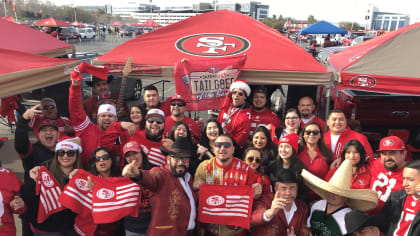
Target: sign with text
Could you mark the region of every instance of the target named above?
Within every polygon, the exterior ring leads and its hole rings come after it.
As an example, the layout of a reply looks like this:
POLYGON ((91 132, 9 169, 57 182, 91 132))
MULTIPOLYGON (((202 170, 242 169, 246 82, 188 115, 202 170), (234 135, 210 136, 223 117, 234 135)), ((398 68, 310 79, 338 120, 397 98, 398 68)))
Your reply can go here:
POLYGON ((174 73, 176 89, 176 93, 184 97, 187 103, 187 111, 195 111, 215 109, 220 108, 229 91, 230 86, 237 78, 246 61, 246 55, 238 56, 220 59, 194 60, 180 60, 175 66, 175 71, 174 73))

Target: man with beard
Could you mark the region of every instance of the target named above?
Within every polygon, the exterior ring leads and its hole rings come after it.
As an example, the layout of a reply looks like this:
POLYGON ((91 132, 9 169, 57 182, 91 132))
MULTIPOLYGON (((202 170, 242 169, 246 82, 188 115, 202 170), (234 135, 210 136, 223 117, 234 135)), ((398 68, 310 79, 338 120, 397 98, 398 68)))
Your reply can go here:
MULTIPOLYGON (((237 158, 233 157, 234 149, 232 138, 226 135, 219 135, 215 141, 214 147, 215 157, 202 161, 195 172, 194 189, 197 192, 202 184, 209 184, 233 186, 244 185, 252 185, 254 192, 254 199, 259 198, 262 192, 262 185, 256 182, 258 177, 252 169, 244 162, 237 158)), ((236 226, 209 224, 205 224, 204 227, 206 231, 207 235, 244 235, 245 229, 236 226)))
POLYGON ((130 137, 130 141, 135 141, 139 144, 146 155, 148 159, 150 164, 154 166, 160 167, 165 165, 166 161, 166 157, 162 153, 159 147, 162 145, 168 147, 172 142, 168 139, 163 138, 163 135, 165 124, 164 112, 159 109, 150 109, 147 113, 145 118, 146 120, 145 129, 140 131, 136 131, 135 135, 130 137))
POLYGON ((247 109, 247 113, 251 120, 250 135, 251 136, 256 128, 262 124, 268 128, 272 128, 271 125, 272 125, 276 128, 281 128, 281 122, 278 116, 272 112, 269 108, 266 107, 267 103, 267 90, 261 87, 254 89, 252 99, 252 107, 247 109))
POLYGON ((305 97, 300 98, 298 104, 298 110, 300 114, 301 118, 301 128, 305 128, 306 124, 308 124, 313 121, 314 122, 318 123, 321 127, 322 128, 322 132, 325 132, 325 122, 314 114, 315 106, 314 102, 312 98, 308 96, 303 96, 305 97))
POLYGON ((368 168, 371 172, 372 179, 370 188, 378 193, 378 205, 371 213, 376 215, 380 211, 383 206, 388 199, 391 193, 403 188, 403 174, 405 159, 407 153, 404 142, 400 138, 396 136, 389 136, 381 139, 379 148, 378 152, 380 152, 380 158, 376 159, 368 164, 368 168))
MULTIPOLYGON (((25 185, 23 188, 23 194, 32 194, 25 191, 29 191, 25 187, 33 181, 29 176, 29 172, 33 167, 38 166, 54 157, 56 144, 57 144, 59 135, 58 128, 54 120, 43 119, 39 124, 38 133, 39 138, 37 142, 33 144, 30 142, 28 133, 29 131, 29 121, 35 114, 39 114, 41 111, 37 110, 41 105, 39 104, 25 111, 22 116, 19 115, 16 125, 15 138, 15 149, 19 156, 21 157, 24 170, 24 181, 25 185)), ((29 224, 28 218, 24 215, 22 219, 22 230, 24 236, 32 235, 29 224)))
POLYGON ((246 112, 249 106, 246 102, 247 97, 251 96, 251 90, 246 81, 237 80, 231 84, 230 88, 230 92, 226 98, 224 106, 221 110, 217 119, 221 125, 226 135, 230 136, 232 138, 243 148, 245 145, 249 137, 251 122, 246 112))
POLYGON ((265 235, 269 236, 280 235, 288 235, 289 233, 293 235, 302 235, 305 231, 305 222, 308 216, 308 206, 303 202, 297 199, 296 199, 298 191, 298 180, 295 173, 289 169, 281 169, 276 171, 271 180, 275 188, 275 194, 266 194, 264 195, 253 203, 253 209, 251 219, 252 231, 247 235, 254 236, 265 235))
POLYGON ((164 135, 165 137, 169 137, 173 126, 176 122, 181 121, 185 123, 188 127, 195 142, 199 142, 198 141, 200 137, 200 130, 194 120, 184 115, 184 114, 186 110, 186 102, 181 95, 175 94, 169 100, 170 104, 170 108, 171 114, 165 118, 165 126, 164 135))
POLYGON ((59 133, 59 137, 62 137, 63 135, 70 136, 74 136, 74 131, 72 125, 72 123, 69 118, 62 116, 58 116, 57 106, 55 101, 51 98, 46 97, 41 100, 40 104, 41 104, 40 108, 42 112, 41 114, 34 113, 33 117, 29 117, 30 121, 29 125, 33 130, 38 140, 39 139, 38 132, 41 121, 45 119, 54 120, 57 125, 59 133))
POLYGON ((406 164, 403 170, 403 183, 404 189, 402 189, 392 193, 382 209, 381 214, 389 220, 389 225, 387 235, 394 235, 415 236, 420 235, 420 228, 419 224, 420 220, 420 201, 419 203, 420 195, 420 161, 416 160, 406 164))
POLYGON ((150 170, 139 170, 136 166, 134 161, 127 165, 123 171, 123 176, 138 179, 138 183, 143 187, 153 192, 153 196, 151 197, 152 219, 147 231, 146 235, 161 236, 172 236, 184 235, 191 236, 195 235, 196 207, 197 195, 192 189, 192 177, 187 170, 190 164, 193 147, 190 141, 185 137, 178 137, 170 148, 159 147, 163 154, 167 156, 166 165, 161 167, 155 167, 150 170))
MULTIPOLYGON (((105 130, 113 123, 118 120, 115 106, 108 104, 104 104, 100 105, 97 111, 96 116, 97 125, 93 124, 87 115, 82 106, 81 83, 80 73, 87 73, 84 71, 74 71, 71 76, 72 82, 70 89, 69 100, 69 107, 70 117, 73 123, 73 127, 77 136, 80 137, 83 151, 81 154, 82 161, 85 168, 87 167, 90 156, 97 147, 100 146, 100 140, 105 130)), ((121 146, 117 138, 116 143, 112 149, 113 153, 117 156, 120 155, 121 146)), ((118 159, 116 163, 120 163, 118 159)))

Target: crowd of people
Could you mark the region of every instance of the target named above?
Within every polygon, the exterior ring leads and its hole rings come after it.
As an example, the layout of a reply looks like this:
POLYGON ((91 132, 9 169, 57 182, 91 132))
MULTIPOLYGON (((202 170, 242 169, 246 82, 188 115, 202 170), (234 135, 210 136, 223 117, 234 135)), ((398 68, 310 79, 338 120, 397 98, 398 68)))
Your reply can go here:
MULTIPOLYGON (((149 235, 314 235, 420 235, 419 217, 420 195, 420 160, 408 161, 404 142, 397 136, 383 137, 375 155, 365 135, 349 129, 344 111, 331 110, 325 122, 314 114, 315 107, 314 100, 308 96, 300 97, 297 108, 289 108, 281 118, 267 107, 269 93, 262 87, 252 89, 245 81, 237 80, 231 84, 227 99, 232 100, 220 110, 218 118, 210 118, 200 127, 197 122, 185 115, 187 102, 181 94, 176 94, 161 103, 157 89, 152 85, 144 88, 143 103, 128 107, 117 102, 119 94, 110 94, 110 80, 100 72, 80 66, 72 73, 69 100, 70 118, 60 117, 54 99, 45 98, 37 105, 27 109, 20 104, 16 127, 15 148, 21 159, 24 171, 23 183, 10 171, 0 167, 1 210, 0 235, 16 235, 12 214, 21 214, 23 235, 52 236, 86 235, 79 229, 80 215, 67 208, 49 215, 41 222, 39 216, 42 203, 36 181, 45 180, 44 167, 55 179, 57 185, 64 187, 81 169, 104 179, 127 177, 140 187, 140 197, 137 206, 139 210, 136 216, 128 215, 114 222, 95 224, 89 235, 124 235, 128 236, 149 235), (228 222, 210 223, 198 220, 200 190, 209 185, 232 186, 250 186, 252 200, 249 229, 228 222), (93 96, 82 102, 81 73, 92 73, 93 96), (28 137, 33 130, 37 140, 33 144, 28 137)), ((93 184, 90 178, 86 185, 91 190, 93 184)))

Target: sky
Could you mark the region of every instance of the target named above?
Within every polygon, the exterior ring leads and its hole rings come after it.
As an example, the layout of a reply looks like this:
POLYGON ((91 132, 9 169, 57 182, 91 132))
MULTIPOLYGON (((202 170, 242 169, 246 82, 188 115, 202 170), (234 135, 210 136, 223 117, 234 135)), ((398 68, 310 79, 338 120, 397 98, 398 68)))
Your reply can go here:
MULTIPOLYGON (((337 23, 341 21, 354 21, 363 24, 367 22, 364 19, 369 8, 369 4, 376 6, 382 12, 388 12, 406 14, 410 15, 410 23, 420 22, 420 0, 345 0, 290 0, 286 1, 282 0, 259 0, 263 4, 269 5, 269 16, 272 17, 272 15, 287 17, 289 16, 298 20, 306 20, 309 15, 314 15, 315 19, 320 20, 325 20, 333 23, 337 23)), ((57 5, 72 4, 82 6, 86 6, 112 4, 117 6, 134 0, 49 0, 57 5)), ((152 0, 152 3, 160 7, 171 6, 192 6, 192 4, 200 2, 213 2, 213 0, 175 0, 152 0)), ((218 0, 219 3, 249 2, 251 0, 218 0)), ((149 0, 137 0, 137 2, 144 3, 149 3, 149 0)))

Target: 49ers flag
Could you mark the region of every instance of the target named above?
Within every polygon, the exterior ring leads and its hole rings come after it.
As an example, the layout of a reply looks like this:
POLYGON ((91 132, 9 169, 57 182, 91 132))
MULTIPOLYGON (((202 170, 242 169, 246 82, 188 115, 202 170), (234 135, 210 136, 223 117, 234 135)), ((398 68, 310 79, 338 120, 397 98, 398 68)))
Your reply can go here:
POLYGON ((37 222, 40 223, 44 222, 51 214, 61 211, 65 209, 58 201, 58 198, 62 191, 62 187, 60 184, 44 166, 41 166, 38 172, 38 175, 36 183, 36 195, 40 196, 38 211, 37 222))
POLYGON ((200 187, 199 196, 199 209, 198 220, 199 222, 216 224, 227 225, 227 224, 242 227, 248 229, 250 228, 250 221, 253 199, 253 190, 252 186, 245 185, 243 186, 234 186, 212 185, 205 184, 200 187))
POLYGON ((176 63, 174 73, 176 89, 176 93, 181 95, 186 99, 187 105, 187 111, 197 111, 215 109, 220 108, 220 107, 228 93, 231 83, 237 78, 245 63, 247 56, 245 55, 226 58, 201 60, 181 60, 176 63))

